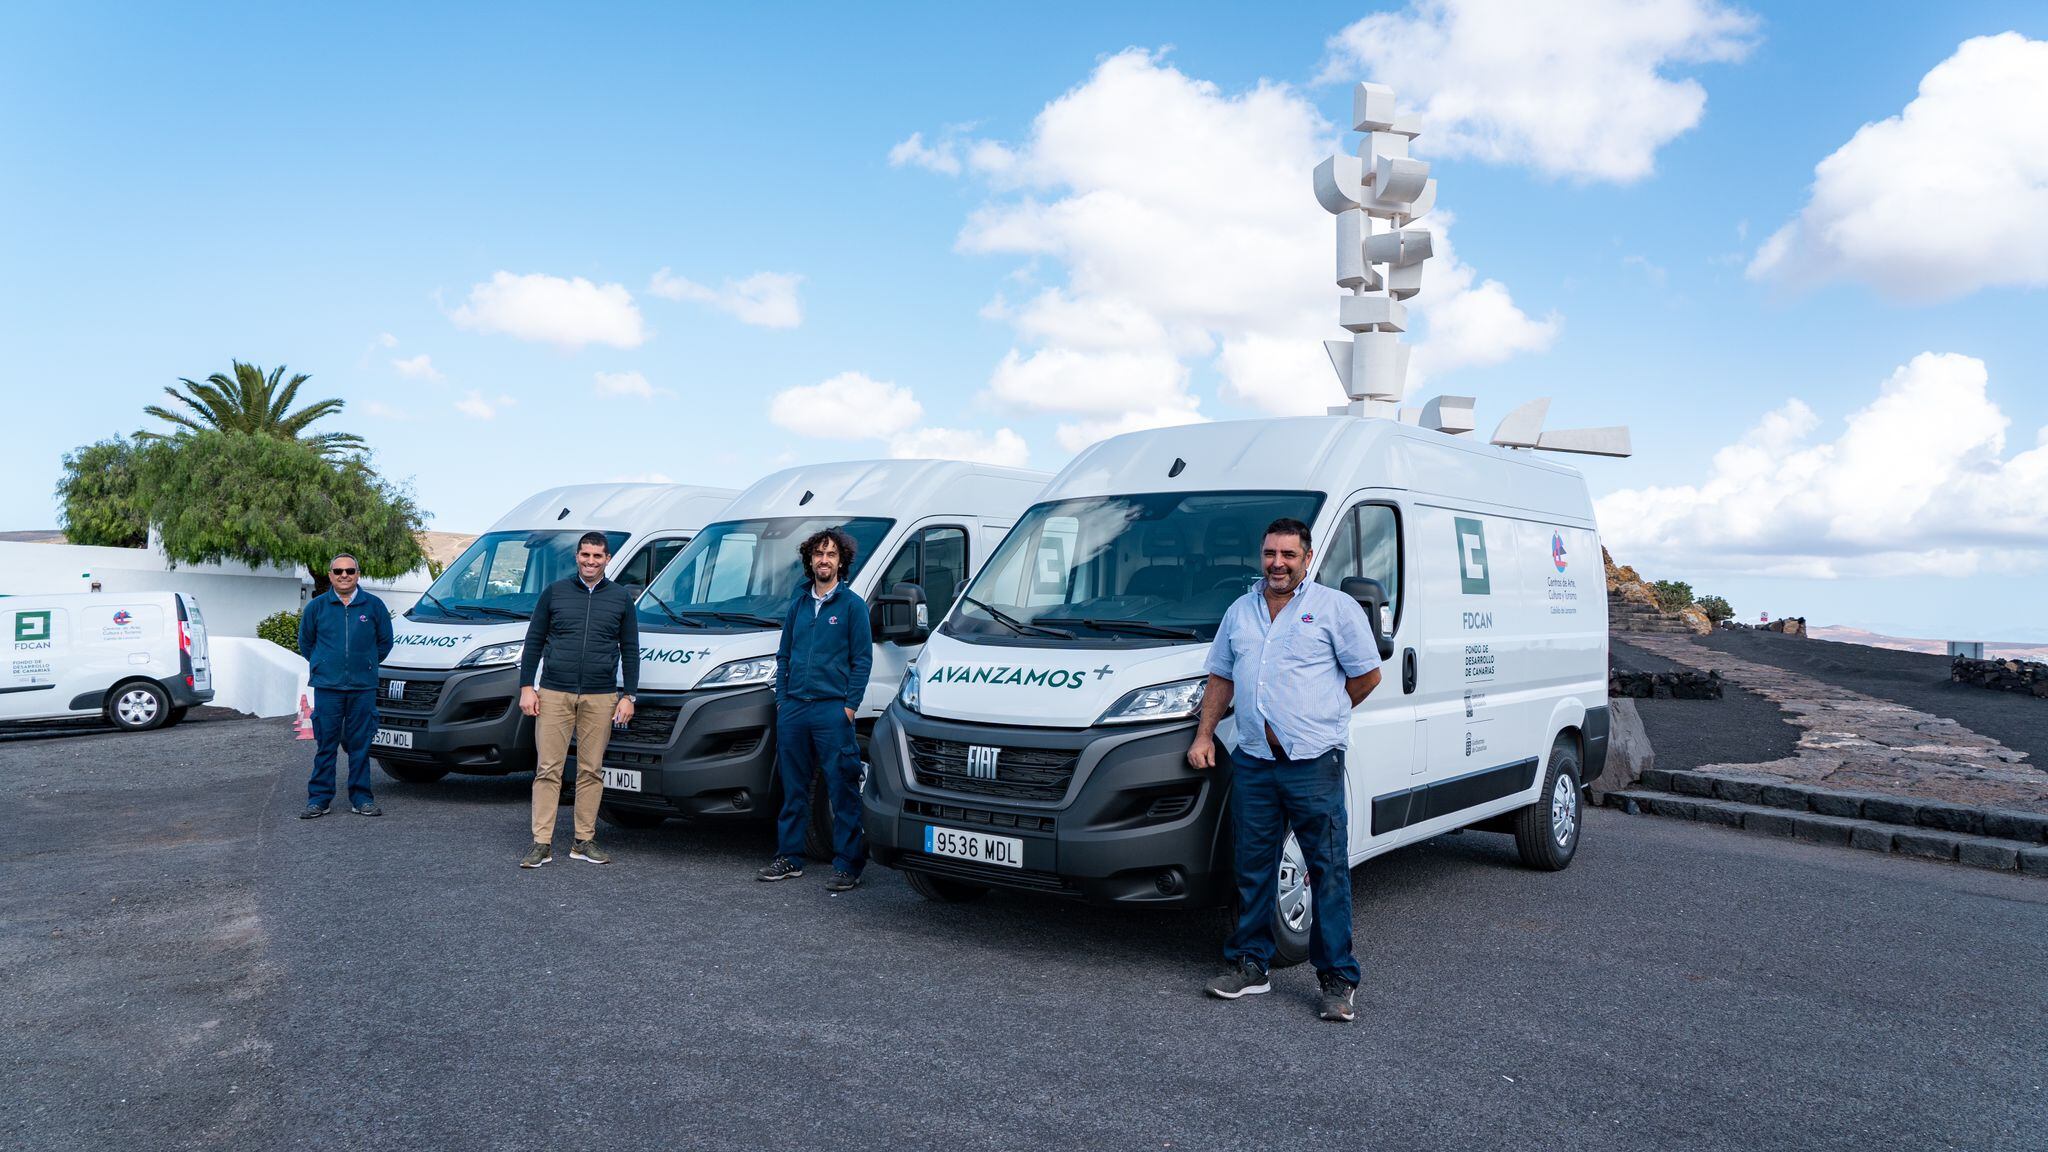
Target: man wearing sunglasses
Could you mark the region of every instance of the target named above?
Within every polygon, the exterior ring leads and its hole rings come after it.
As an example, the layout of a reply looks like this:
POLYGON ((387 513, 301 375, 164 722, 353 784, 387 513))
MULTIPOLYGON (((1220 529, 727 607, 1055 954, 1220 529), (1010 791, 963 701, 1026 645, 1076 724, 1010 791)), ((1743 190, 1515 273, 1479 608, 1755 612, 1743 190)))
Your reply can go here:
POLYGON ((308 662, 315 703, 312 720, 317 747, 302 820, 324 817, 335 794, 337 747, 345 749, 349 760, 348 786, 351 811, 364 816, 382 816, 371 791, 370 752, 378 724, 376 701, 378 668, 394 647, 391 617, 381 600, 359 588, 359 562, 344 552, 329 563, 330 589, 311 600, 301 612, 298 649, 308 662))

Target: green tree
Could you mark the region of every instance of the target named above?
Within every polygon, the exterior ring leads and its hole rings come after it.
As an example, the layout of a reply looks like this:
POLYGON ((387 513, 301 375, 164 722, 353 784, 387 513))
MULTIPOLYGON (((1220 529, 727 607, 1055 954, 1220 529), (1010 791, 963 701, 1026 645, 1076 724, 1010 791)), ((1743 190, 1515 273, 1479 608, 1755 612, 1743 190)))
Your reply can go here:
POLYGON ((117 436, 82 447, 62 457, 63 475, 55 490, 62 503, 61 526, 69 543, 113 547, 143 547, 147 542, 149 525, 146 510, 137 493, 138 446, 123 437, 117 436))
POLYGON ((1703 595, 1694 602, 1704 611, 1712 623, 1718 624, 1725 620, 1732 619, 1734 615, 1732 607, 1724 598, 1714 595, 1703 595))
POLYGON ((207 430, 245 433, 301 442, 329 457, 363 448, 362 437, 346 433, 304 434, 309 424, 342 411, 346 402, 336 398, 321 399, 292 412, 291 407, 301 387, 311 376, 296 373, 286 381, 282 364, 267 375, 257 365, 233 361, 233 375, 214 373, 203 383, 180 377, 183 390, 166 385, 165 392, 189 411, 180 413, 156 404, 145 407, 145 413, 174 425, 172 433, 138 432, 140 440, 181 438, 207 430))
POLYGON ((1665 611, 1677 611, 1693 604, 1693 593, 1689 583, 1677 581, 1661 580, 1654 583, 1652 587, 1659 604, 1665 611))
POLYGON ((237 560, 254 565, 299 565, 308 569, 318 590, 327 588, 327 560, 344 550, 358 558, 364 577, 391 578, 419 566, 424 557, 416 536, 426 519, 407 489, 386 483, 361 456, 327 459, 311 444, 268 436, 207 430, 150 444, 140 453, 139 495, 159 533, 164 551, 175 564, 237 560))

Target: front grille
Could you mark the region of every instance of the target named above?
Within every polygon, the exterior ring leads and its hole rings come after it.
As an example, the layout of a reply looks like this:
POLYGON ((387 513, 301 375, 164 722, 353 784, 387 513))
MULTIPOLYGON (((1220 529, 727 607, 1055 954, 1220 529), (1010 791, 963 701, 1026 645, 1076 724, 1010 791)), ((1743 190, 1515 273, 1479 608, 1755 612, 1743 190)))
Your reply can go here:
POLYGON ((1063 799, 1078 764, 1079 753, 1067 750, 1006 747, 998 749, 992 776, 975 776, 969 769, 969 745, 962 742, 913 737, 909 740, 912 765, 919 783, 932 788, 961 793, 1027 800, 1054 801, 1063 799))
POLYGON ((1053 817, 988 811, 974 808, 906 798, 903 808, 907 814, 930 820, 1036 832, 1051 833, 1057 829, 1053 817))
POLYGON ((1078 897, 1083 894, 1058 874, 1027 869, 1019 869, 930 855, 920 852, 904 852, 897 861, 902 868, 978 883, 1078 897))
POLYGON ((680 707, 652 704, 636 705, 632 720, 624 729, 614 728, 610 740, 617 744, 665 746, 670 738, 681 711, 680 707))
POLYGON ((401 712, 432 712, 437 705, 444 682, 437 680, 405 680, 379 677, 376 704, 380 711, 401 712), (391 687, 395 679, 405 684, 401 697, 391 696, 391 687))
POLYGON ((401 728, 411 730, 425 730, 430 722, 424 717, 391 715, 380 709, 379 714, 379 722, 381 726, 392 728, 401 728))

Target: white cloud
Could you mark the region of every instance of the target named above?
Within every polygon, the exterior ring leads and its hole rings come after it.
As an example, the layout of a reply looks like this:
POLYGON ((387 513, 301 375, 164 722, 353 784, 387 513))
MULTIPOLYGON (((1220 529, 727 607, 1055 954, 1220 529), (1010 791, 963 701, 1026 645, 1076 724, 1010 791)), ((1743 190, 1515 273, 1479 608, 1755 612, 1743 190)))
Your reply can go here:
POLYGON ((1577 0, 1569 5, 1512 0, 1413 0, 1406 10, 1367 16, 1332 37, 1322 80, 1371 80, 1395 88, 1398 112, 1415 109, 1424 132, 1420 145, 1429 154, 1526 165, 1544 173, 1577 179, 1631 182, 1652 173, 1657 150, 1700 123, 1707 97, 1698 80, 1668 75, 1678 65, 1740 61, 1754 45, 1756 17, 1713 0, 1577 0))
POLYGON ((777 393, 770 402, 770 419, 774 424, 800 435, 826 439, 886 438, 908 430, 922 417, 923 408, 909 389, 855 372, 844 372, 815 385, 795 386, 777 393))
POLYGON ((669 390, 654 387, 638 370, 614 373, 598 372, 594 375, 594 389, 600 396, 633 397, 645 400, 652 400, 658 396, 670 394, 669 390))
POLYGON ((1969 40, 1922 78, 1916 98, 1899 115, 1866 126, 1816 167, 1810 199, 1798 217, 1767 238, 1748 267, 1750 277, 1806 282, 1837 278, 1861 280, 1894 297, 1923 300, 1957 296, 1991 285, 2048 285, 2048 115, 2048 43, 2009 32, 1969 40))
POLYGON ((494 398, 487 399, 479 390, 469 390, 454 406, 461 413, 474 419, 487 421, 494 419, 500 410, 516 405, 516 399, 508 395, 500 394, 494 398))
POLYGON ((445 379, 444 374, 434 367, 428 354, 423 353, 409 358, 393 358, 390 362, 394 370, 403 377, 437 382, 445 379))
POLYGON ((1023 438, 1009 428, 1000 428, 991 433, 972 430, 925 427, 911 430, 890 438, 889 453, 894 458, 929 458, 964 460, 1010 467, 1025 467, 1029 460, 1029 448, 1023 438))
POLYGON ((372 418, 383 419, 399 422, 406 422, 412 419, 410 412, 386 404, 377 400, 369 400, 364 407, 364 411, 372 418))
POLYGON ((1603 533, 1617 560, 1673 572, 1716 571, 1819 577, 1920 574, 1953 578, 1996 566, 2009 570, 2048 563, 2048 426, 2040 430, 2031 449, 2005 456, 2008 419, 1988 395, 1985 363, 1964 355, 1923 353, 1891 374, 1874 402, 1850 416, 1839 438, 1811 443, 1820 419, 1797 398, 1764 417, 1741 441, 1716 453, 1708 478, 1700 484, 1616 492, 1597 502, 1603 533))
POLYGON ((504 333, 523 340, 554 343, 573 348, 594 343, 626 348, 636 347, 647 339, 642 316, 629 291, 620 284, 598 285, 584 278, 565 279, 538 273, 521 275, 499 270, 488 283, 474 285, 466 302, 450 315, 458 326, 480 331, 504 333))
POLYGON ((654 274, 649 287, 651 293, 671 300, 703 303, 751 325, 773 328, 794 328, 802 323, 802 311, 797 291, 804 277, 793 274, 759 272, 738 281, 727 280, 717 290, 673 274, 664 266, 654 274))
POLYGON ((1056 438, 1061 447, 1069 453, 1076 453, 1100 440, 1125 433, 1163 427, 1179 426, 1204 421, 1204 417, 1190 409, 1170 408, 1157 408, 1125 412, 1116 416, 1061 424, 1056 430, 1056 438))
POLYGON ((399 342, 396 336, 388 332, 384 332, 379 334, 376 341, 377 345, 386 348, 392 348, 397 346, 399 342))
POLYGON ((942 137, 936 146, 926 146, 921 132, 913 132, 909 137, 892 147, 888 155, 888 161, 892 167, 913 166, 946 175, 958 175, 963 170, 955 141, 942 137))

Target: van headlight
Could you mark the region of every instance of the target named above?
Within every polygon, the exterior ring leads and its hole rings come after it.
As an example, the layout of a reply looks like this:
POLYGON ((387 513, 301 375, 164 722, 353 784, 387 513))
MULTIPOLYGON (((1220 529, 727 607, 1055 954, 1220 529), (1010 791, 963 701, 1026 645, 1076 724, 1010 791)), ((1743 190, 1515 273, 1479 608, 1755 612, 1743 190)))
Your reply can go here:
POLYGON ((699 682, 699 687, 743 686, 774 682, 776 674, 776 657, 771 656, 729 662, 716 667, 699 682))
POLYGON ((1124 695, 1099 718, 1098 724, 1123 724, 1192 718, 1199 713, 1205 692, 1207 676, 1137 689, 1124 695))
POLYGON ((523 641, 517 642, 488 645, 474 650, 459 661, 456 667, 461 668, 490 667, 518 663, 523 655, 523 641))
POLYGON ((914 663, 907 670, 898 692, 898 700, 906 709, 913 713, 921 713, 920 684, 917 668, 914 663))

